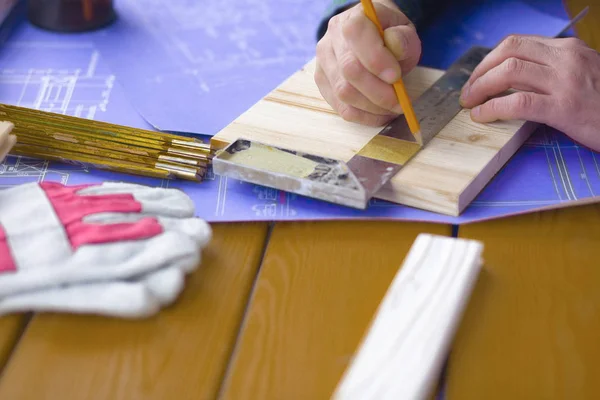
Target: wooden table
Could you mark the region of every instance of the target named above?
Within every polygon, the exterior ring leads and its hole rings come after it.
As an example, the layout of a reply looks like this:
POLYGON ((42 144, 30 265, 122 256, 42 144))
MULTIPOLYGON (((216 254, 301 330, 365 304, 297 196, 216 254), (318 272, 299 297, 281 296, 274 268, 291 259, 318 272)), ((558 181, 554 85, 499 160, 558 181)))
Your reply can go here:
MULTIPOLYGON (((391 280, 418 232, 451 235, 451 226, 398 222, 302 222, 273 224, 259 223, 214 225, 214 239, 205 254, 201 269, 190 278, 178 304, 154 318, 140 322, 85 316, 59 315, 11 316, 0 319, 0 364, 4 369, 0 382, 0 399, 109 399, 113 400, 162 399, 327 399, 337 384, 391 280)), ((600 264, 595 246, 600 245, 600 206, 592 205, 462 226, 458 235, 484 241, 486 263, 452 347, 444 383, 448 399, 594 399, 600 371, 600 264)), ((579 29, 582 38, 600 50, 600 10, 595 6, 579 29)), ((579 11, 588 2, 575 0, 569 1, 572 13, 579 11)))

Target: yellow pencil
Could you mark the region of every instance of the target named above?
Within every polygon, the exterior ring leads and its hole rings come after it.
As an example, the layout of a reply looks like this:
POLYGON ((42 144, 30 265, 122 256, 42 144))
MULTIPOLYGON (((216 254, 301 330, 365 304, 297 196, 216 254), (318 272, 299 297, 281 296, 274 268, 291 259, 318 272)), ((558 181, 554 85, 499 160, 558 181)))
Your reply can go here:
MULTIPOLYGON (((393 86, 399 101, 401 107, 404 112, 408 125, 417 142, 422 145, 422 138, 419 123, 401 77, 399 79, 393 86)), ((383 41, 384 38, 384 32, 378 19, 373 5, 371 0, 361 0, 366 16, 376 25, 383 41)))

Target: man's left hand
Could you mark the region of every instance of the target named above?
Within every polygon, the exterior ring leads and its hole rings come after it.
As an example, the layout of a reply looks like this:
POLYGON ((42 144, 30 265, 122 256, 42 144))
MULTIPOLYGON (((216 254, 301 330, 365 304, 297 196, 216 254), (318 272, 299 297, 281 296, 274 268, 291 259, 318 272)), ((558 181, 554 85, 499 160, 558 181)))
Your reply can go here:
POLYGON ((545 124, 563 132, 574 140, 596 151, 600 151, 600 53, 589 47, 582 41, 575 38, 555 39, 532 36, 510 36, 491 52, 478 66, 463 89, 461 100, 463 107, 471 109, 471 117, 474 121, 484 123, 499 120, 527 120, 545 124), (508 90, 514 90, 510 94, 499 96, 508 90))

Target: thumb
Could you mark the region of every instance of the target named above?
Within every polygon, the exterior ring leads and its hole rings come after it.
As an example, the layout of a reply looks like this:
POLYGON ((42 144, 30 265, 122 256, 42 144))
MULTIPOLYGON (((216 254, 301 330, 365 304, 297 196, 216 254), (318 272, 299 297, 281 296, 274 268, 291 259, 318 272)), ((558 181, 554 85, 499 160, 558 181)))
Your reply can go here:
POLYGON ((384 30, 384 41, 386 46, 398 61, 401 61, 403 65, 403 71, 406 73, 417 65, 421 55, 421 42, 416 31, 412 26, 404 25, 390 27, 384 30))

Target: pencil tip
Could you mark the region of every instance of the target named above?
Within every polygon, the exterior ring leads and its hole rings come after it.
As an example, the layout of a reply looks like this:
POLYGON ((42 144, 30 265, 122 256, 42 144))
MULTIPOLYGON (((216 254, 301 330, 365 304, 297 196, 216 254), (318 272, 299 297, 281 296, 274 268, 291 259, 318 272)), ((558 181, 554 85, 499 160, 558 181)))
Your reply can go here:
POLYGON ((418 144, 422 146, 423 145, 423 141, 421 131, 418 131, 414 133, 414 136, 418 144))

